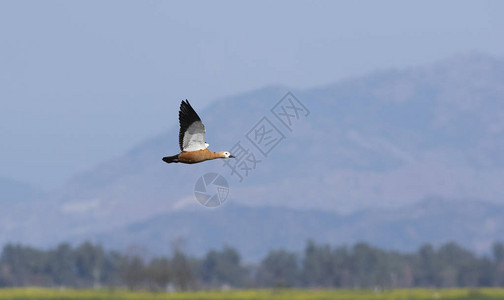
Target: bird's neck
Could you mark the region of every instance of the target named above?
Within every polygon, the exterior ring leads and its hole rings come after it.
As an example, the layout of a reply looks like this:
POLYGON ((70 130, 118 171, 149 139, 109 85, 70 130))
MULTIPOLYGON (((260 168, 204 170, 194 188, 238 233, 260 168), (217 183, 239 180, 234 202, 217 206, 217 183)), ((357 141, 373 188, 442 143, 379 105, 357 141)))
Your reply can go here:
POLYGON ((226 156, 225 157, 224 152, 212 152, 213 156, 213 158, 225 158, 226 156))

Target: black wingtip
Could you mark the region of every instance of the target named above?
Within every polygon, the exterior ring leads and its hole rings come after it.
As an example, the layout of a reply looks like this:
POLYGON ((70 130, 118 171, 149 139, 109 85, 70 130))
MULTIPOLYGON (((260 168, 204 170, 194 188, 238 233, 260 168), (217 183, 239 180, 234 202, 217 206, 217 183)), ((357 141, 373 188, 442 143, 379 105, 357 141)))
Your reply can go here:
POLYGON ((181 103, 181 107, 184 106, 189 105, 187 106, 191 106, 188 100, 186 99, 184 100, 182 100, 181 103))
MULTIPOLYGON (((195 111, 192 107, 187 99, 186 100, 181 102, 179 113, 179 121, 181 122, 181 126, 182 128, 183 123, 188 122, 199 121, 201 120, 195 111)), ((190 123, 186 125, 189 127, 190 123)))

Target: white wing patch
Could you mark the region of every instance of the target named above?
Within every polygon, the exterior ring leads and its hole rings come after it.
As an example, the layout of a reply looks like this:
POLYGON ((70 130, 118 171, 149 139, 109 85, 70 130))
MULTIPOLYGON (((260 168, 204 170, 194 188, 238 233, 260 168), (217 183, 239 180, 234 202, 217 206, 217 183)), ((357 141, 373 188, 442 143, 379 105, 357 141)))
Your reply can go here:
POLYGON ((183 136, 183 140, 182 151, 188 152, 193 151, 204 150, 209 146, 205 142, 205 128, 201 121, 195 121, 188 127, 183 136))

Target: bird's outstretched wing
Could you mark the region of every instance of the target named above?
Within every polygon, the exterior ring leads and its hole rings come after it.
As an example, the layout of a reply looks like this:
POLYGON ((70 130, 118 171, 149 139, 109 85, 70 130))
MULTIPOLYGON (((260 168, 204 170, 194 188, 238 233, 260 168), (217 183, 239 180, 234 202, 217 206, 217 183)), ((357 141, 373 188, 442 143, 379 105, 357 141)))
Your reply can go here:
POLYGON ((205 141, 205 128, 199 117, 195 111, 191 106, 187 100, 181 102, 179 114, 180 131, 179 134, 179 143, 181 151, 185 152, 192 151, 202 150, 207 148, 205 141))

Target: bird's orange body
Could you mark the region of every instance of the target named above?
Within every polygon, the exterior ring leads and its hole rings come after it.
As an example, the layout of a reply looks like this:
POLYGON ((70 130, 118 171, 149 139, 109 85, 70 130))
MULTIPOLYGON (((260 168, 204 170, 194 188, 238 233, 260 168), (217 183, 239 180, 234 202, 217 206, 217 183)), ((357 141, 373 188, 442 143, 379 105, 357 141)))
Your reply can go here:
POLYGON ((222 154, 218 152, 216 153, 211 151, 207 149, 206 149, 201 150, 188 152, 183 152, 178 155, 178 160, 183 163, 192 164, 214 159, 219 158, 223 158, 222 154))

